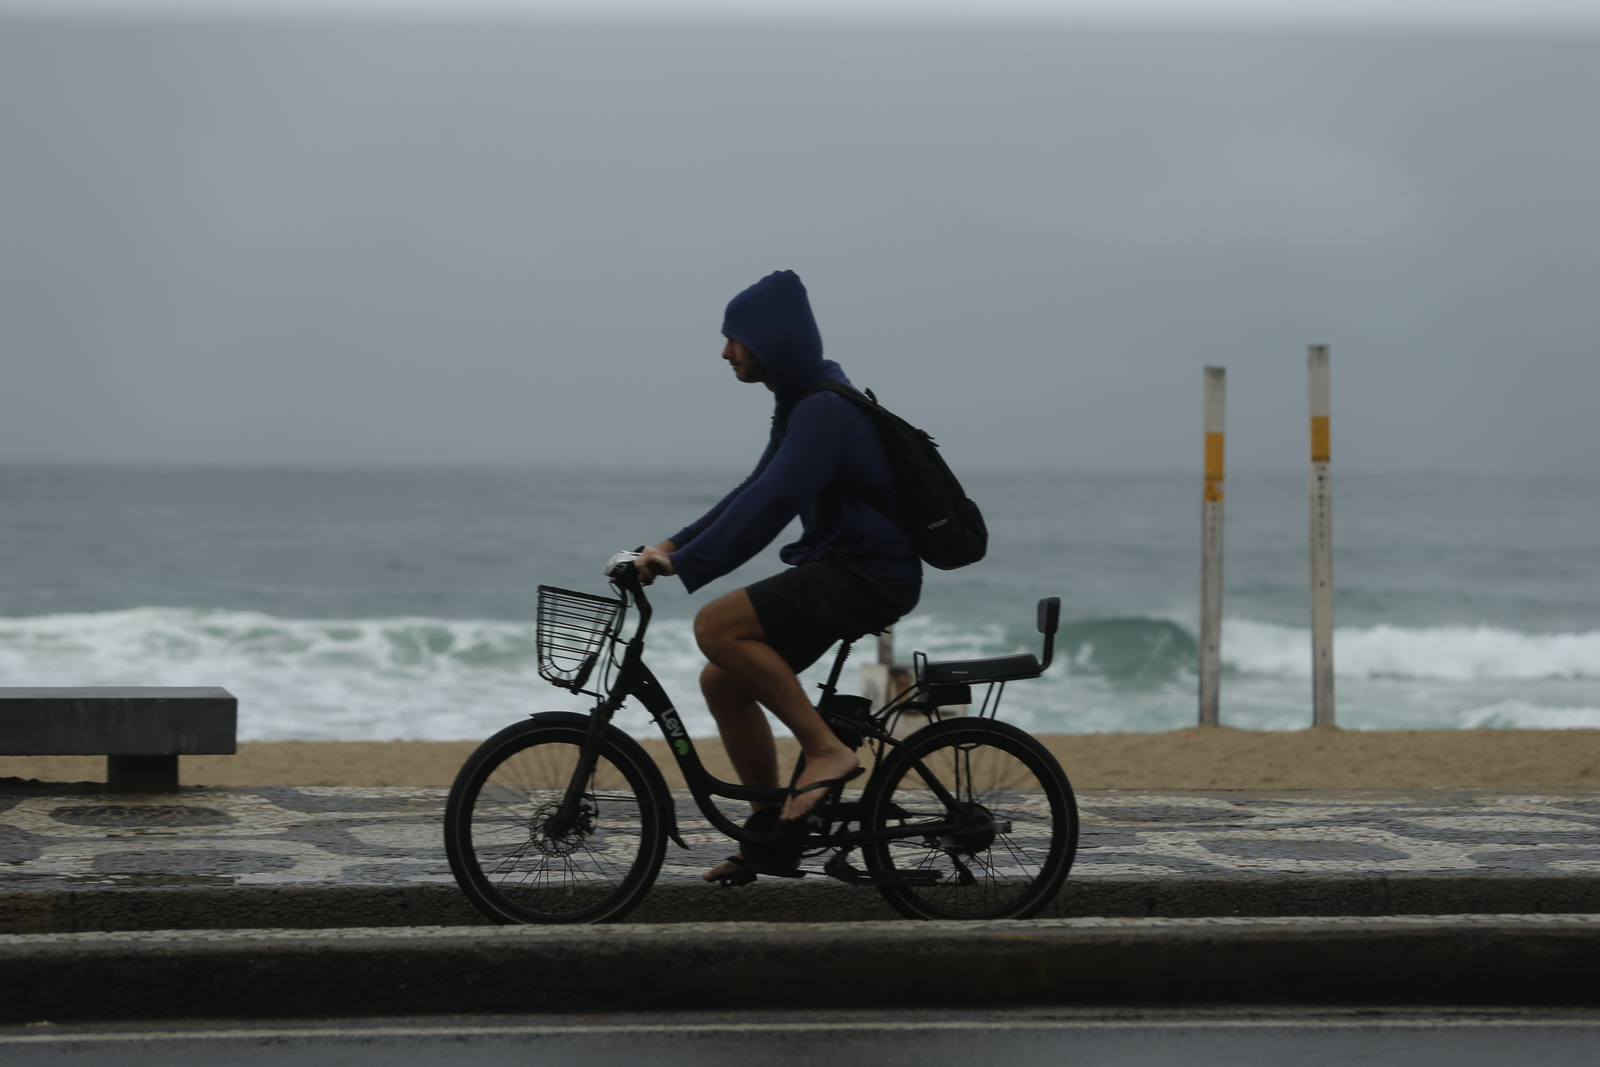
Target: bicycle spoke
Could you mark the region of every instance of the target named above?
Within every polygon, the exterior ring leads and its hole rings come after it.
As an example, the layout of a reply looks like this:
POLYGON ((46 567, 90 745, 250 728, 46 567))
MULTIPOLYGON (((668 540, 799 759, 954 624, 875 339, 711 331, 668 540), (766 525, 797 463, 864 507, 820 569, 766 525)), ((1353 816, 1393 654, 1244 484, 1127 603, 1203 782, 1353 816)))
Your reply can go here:
POLYGON ((948 723, 924 733, 915 748, 929 775, 945 784, 957 807, 944 811, 908 753, 893 762, 888 781, 875 794, 865 829, 894 828, 914 832, 918 824, 966 824, 956 829, 876 843, 864 848, 869 868, 939 872, 943 877, 931 886, 885 886, 882 893, 903 914, 928 918, 1017 917, 1035 913, 1065 876, 1075 838, 1075 809, 1051 757, 1032 738, 1005 724, 948 723))
POLYGON ((486 743, 482 775, 473 792, 451 802, 460 808, 453 821, 447 817, 447 848, 461 884, 475 904, 498 921, 595 921, 631 907, 653 878, 665 851, 657 810, 641 791, 639 772, 628 773, 609 744, 602 748, 569 821, 560 818, 584 738, 583 726, 545 726, 532 722, 502 732, 506 739, 497 749, 495 738, 486 743))

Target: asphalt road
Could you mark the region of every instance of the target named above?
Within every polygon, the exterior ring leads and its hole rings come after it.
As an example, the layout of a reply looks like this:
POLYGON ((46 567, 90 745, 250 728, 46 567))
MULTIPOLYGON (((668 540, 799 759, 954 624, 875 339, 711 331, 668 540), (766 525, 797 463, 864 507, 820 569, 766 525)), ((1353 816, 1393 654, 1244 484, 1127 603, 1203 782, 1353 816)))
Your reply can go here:
POLYGON ((723 1065, 782 1067, 828 1063, 906 1064, 949 1063, 1099 1067, 1269 1067, 1361 1064, 1365 1067, 1592 1065, 1600 1060, 1600 1012, 1478 1011, 1053 1011, 1043 1009, 1008 1013, 836 1013, 524 1018, 330 1021, 318 1024, 202 1023, 154 1026, 32 1026, 0 1028, 0 1059, 9 1067, 184 1067, 292 1065, 296 1067, 435 1067, 439 1065, 581 1067, 719 1067, 723 1065))

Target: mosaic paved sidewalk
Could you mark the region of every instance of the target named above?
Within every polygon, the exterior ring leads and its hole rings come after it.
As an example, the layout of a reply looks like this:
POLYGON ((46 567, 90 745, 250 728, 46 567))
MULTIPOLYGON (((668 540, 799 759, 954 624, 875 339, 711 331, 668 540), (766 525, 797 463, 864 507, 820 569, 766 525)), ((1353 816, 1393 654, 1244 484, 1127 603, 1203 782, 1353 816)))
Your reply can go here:
MULTIPOLYGON (((1590 793, 1500 793, 1440 789, 1398 792, 1326 791, 1295 793, 1085 791, 1080 797, 1084 829, 1073 882, 1129 877, 1152 880, 1228 875, 1514 874, 1600 877, 1600 796, 1590 793)), ((0 890, 202 885, 413 885, 451 881, 441 844, 443 789, 265 787, 198 789, 157 797, 0 795, 0 890)), ((729 851, 729 843, 680 802, 680 823, 692 850, 670 848, 662 879, 692 879, 729 851)))

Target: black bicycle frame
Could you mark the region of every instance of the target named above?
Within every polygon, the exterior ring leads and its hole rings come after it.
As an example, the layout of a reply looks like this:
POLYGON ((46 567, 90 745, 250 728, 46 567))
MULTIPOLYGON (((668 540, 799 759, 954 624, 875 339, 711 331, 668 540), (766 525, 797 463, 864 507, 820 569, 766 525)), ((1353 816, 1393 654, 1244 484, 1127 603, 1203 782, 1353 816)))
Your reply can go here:
MULTIPOLYGON (((593 709, 584 747, 557 818, 567 821, 575 820, 588 782, 598 759, 599 742, 616 711, 629 699, 638 699, 661 729, 701 814, 721 832, 740 843, 768 839, 773 835, 751 832, 725 815, 714 802, 715 797, 756 803, 783 804, 789 794, 785 788, 750 787, 717 779, 706 770, 666 690, 643 661, 644 638, 653 610, 631 571, 617 582, 639 610, 639 620, 606 697, 593 709)), ((840 832, 815 838, 808 847, 851 847, 867 842, 937 834, 958 829, 963 823, 954 818, 875 832, 840 832)), ((906 701, 911 690, 874 718, 869 738, 902 749, 905 743, 890 735, 883 725, 906 701)), ((913 755, 913 766, 948 812, 959 810, 956 797, 913 755)), ((830 698, 843 661, 841 651, 823 695, 830 698)))

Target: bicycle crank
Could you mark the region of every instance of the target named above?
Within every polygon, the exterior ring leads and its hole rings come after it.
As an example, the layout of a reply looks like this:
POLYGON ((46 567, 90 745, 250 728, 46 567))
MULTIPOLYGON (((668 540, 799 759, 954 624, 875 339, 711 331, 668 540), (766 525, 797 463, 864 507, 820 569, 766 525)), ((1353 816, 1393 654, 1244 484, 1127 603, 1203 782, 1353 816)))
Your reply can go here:
POLYGON ((849 863, 844 852, 840 850, 824 865, 824 873, 847 884, 884 886, 927 887, 935 885, 944 880, 945 872, 929 870, 914 870, 866 871, 858 869, 849 863))
POLYGON ((798 865, 805 852, 805 835, 792 829, 779 820, 780 808, 773 807, 762 809, 752 814, 743 827, 754 835, 741 843, 741 852, 746 862, 759 874, 783 877, 800 877, 805 873, 798 870, 798 865))

